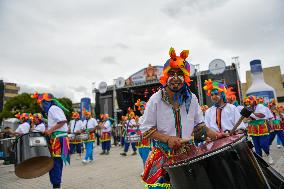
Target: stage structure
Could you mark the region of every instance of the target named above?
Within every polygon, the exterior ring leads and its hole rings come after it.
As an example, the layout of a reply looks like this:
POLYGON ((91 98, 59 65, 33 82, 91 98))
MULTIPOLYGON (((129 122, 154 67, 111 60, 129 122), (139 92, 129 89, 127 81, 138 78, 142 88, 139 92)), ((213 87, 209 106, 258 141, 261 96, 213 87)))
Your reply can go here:
MULTIPOLYGON (((137 72, 133 74, 125 80, 122 78, 114 79, 114 84, 107 86, 105 82, 101 82, 98 89, 94 89, 93 93, 96 93, 96 102, 95 111, 96 115, 103 113, 108 113, 112 117, 119 118, 127 113, 128 107, 132 107, 137 115, 141 113, 136 110, 135 103, 138 99, 140 99, 147 102, 153 93, 157 92, 161 86, 159 79, 162 73, 163 66, 152 66, 151 63, 148 67, 144 68, 137 72), (116 96, 116 98, 112 97, 116 96)), ((197 90, 203 87, 204 81, 210 79, 220 81, 224 83, 228 86, 233 87, 236 94, 238 102, 239 100, 238 75, 236 66, 237 65, 233 64, 229 66, 225 66, 221 74, 216 72, 212 73, 212 69, 204 71, 199 71, 199 65, 191 65, 192 74, 191 75, 192 83, 191 81, 190 89, 197 97, 203 101, 199 104, 206 104, 210 106, 212 105, 210 97, 206 96, 206 93, 202 90, 197 90)))

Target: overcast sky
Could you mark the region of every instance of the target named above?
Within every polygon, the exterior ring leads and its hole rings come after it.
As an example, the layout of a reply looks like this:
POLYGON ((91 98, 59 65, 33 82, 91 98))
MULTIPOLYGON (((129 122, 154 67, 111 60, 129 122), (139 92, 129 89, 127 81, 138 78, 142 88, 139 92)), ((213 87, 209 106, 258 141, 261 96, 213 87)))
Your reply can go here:
POLYGON ((284 0, 149 0, 138 1, 132 0, 50 0, 46 1, 40 0, 0 0, 0 78, 7 82, 14 82, 19 84, 23 92, 44 91, 52 92, 57 97, 66 96, 77 102, 84 96, 92 97, 91 90, 94 81, 97 87, 99 82, 105 81, 110 85, 116 77, 127 77, 145 67, 150 63, 154 65, 163 65, 168 58, 168 50, 172 45, 178 53, 185 48, 190 50, 190 60, 192 64, 200 64, 202 70, 206 70, 211 60, 218 58, 225 60, 226 64, 230 66, 232 57, 239 56, 242 82, 245 82, 245 71, 249 69, 249 61, 257 58, 262 60, 263 67, 281 65, 283 74, 284 68, 284 0))

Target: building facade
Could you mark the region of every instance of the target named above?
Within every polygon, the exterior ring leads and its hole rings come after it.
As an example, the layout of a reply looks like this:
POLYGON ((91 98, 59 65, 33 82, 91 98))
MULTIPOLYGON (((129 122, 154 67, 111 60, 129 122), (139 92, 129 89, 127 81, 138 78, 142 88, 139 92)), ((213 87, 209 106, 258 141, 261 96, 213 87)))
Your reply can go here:
POLYGON ((16 85, 18 84, 13 83, 3 82, 3 80, 0 80, 0 111, 2 111, 4 106, 4 105, 8 99, 16 96, 19 94, 20 87, 18 86, 16 85))

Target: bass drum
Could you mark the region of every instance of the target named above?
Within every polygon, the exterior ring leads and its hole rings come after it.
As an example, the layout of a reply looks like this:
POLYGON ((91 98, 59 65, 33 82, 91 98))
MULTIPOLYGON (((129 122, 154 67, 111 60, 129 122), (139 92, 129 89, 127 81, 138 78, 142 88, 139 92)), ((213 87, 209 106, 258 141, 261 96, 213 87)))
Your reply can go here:
POLYGON ((41 176, 45 174, 50 171, 53 167, 54 163, 49 151, 47 141, 45 137, 40 133, 32 132, 33 133, 28 133, 19 137, 16 141, 15 149, 16 155, 15 169, 15 173, 18 177, 22 178, 29 179, 41 176))
POLYGON ((176 155, 167 161, 164 167, 170 176, 170 181, 174 189, 180 189, 191 188, 198 189, 219 189, 223 188, 230 189, 250 189, 254 188, 261 189, 268 189, 270 188, 265 177, 256 160, 252 152, 249 148, 244 138, 239 135, 235 135, 204 144, 199 147, 191 145, 187 145, 176 155))

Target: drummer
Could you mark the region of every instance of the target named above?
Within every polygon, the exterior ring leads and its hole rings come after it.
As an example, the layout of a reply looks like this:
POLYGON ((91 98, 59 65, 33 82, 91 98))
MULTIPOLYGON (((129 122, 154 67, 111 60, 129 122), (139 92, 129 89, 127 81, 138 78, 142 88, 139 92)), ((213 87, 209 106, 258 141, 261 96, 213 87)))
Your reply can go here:
POLYGON ((88 133, 89 135, 88 140, 84 141, 85 146, 86 150, 86 153, 84 158, 82 161, 82 163, 86 164, 87 163, 92 163, 94 159, 93 156, 93 145, 95 140, 95 136, 94 132, 98 124, 95 118, 92 118, 91 113, 85 109, 84 108, 83 112, 86 118, 83 123, 83 130, 80 132, 84 133, 88 133))
POLYGON ((267 122, 268 117, 267 116, 266 109, 264 105, 260 103, 257 103, 257 98, 254 96, 248 96, 245 100, 245 104, 254 110, 254 112, 250 117, 246 119, 248 122, 248 133, 251 137, 254 145, 255 151, 258 155, 262 157, 262 150, 267 154, 269 164, 273 164, 273 160, 270 154, 269 149, 269 135, 270 133, 269 128, 267 122))
POLYGON ((48 121, 48 127, 44 134, 50 137, 49 144, 50 142, 50 150, 54 161, 54 165, 52 169, 51 169, 49 173, 50 181, 54 188, 61 188, 63 164, 63 161, 66 165, 67 161, 70 165, 69 146, 69 140, 67 136, 68 129, 66 115, 65 117, 64 111, 68 111, 52 94, 48 93, 38 94, 37 92, 31 97, 38 100, 36 101, 47 115, 48 117, 47 123, 48 121))
POLYGON ((102 122, 100 123, 101 133, 101 137, 100 139, 102 147, 102 153, 101 151, 100 155, 109 155, 111 146, 111 123, 109 119, 109 115, 107 114, 102 114, 101 116, 102 122))
MULTIPOLYGON (((142 141, 137 145, 138 149, 138 151, 142 159, 143 163, 144 166, 147 159, 151 149, 150 144, 151 146, 151 140, 148 138, 142 138, 142 141)), ((139 129, 144 119, 144 111, 146 107, 146 102, 139 99, 138 99, 136 103, 135 104, 138 108, 139 112, 140 110, 141 116, 139 118, 137 123, 138 125, 139 134, 141 133, 140 129, 139 129)))
POLYGON ((82 140, 78 140, 76 136, 76 135, 80 134, 82 129, 83 129, 83 123, 80 119, 80 116, 78 112, 72 112, 72 116, 71 114, 72 120, 70 122, 70 127, 67 133, 74 134, 74 138, 71 140, 70 141, 70 152, 71 154, 75 153, 75 149, 79 156, 79 159, 82 160, 81 154, 82 152, 82 140))
POLYGON ((33 127, 31 131, 34 132, 39 132, 44 133, 46 129, 44 122, 43 117, 41 113, 36 113, 34 114, 33 115, 33 123, 34 123, 33 127))
POLYGON ((145 138, 155 139, 156 140, 146 162, 144 172, 142 178, 148 188, 170 188, 171 186, 166 172, 163 168, 164 162, 168 159, 169 155, 173 153, 173 149, 177 149, 181 147, 182 143, 191 136, 192 132, 194 132, 194 139, 200 141, 204 140, 207 137, 214 139, 222 138, 228 134, 218 133, 206 127, 203 121, 202 113, 198 103, 197 97, 189 90, 190 81, 190 66, 186 59, 188 56, 189 51, 185 50, 181 52, 180 56, 176 56, 175 50, 171 48, 169 53, 171 58, 165 63, 163 70, 163 75, 160 79, 160 82, 163 86, 163 88, 151 96, 147 104, 144 115, 144 119, 140 128, 145 138))
POLYGON ((20 120, 20 124, 15 131, 13 131, 10 129, 7 131, 9 135, 16 136, 25 135, 23 134, 29 133, 31 126, 31 121, 32 117, 31 119, 32 114, 24 113, 19 113, 14 116, 20 120))
MULTIPOLYGON (((206 90, 208 96, 211 96, 211 100, 213 101, 214 105, 207 110, 205 116, 205 122, 208 127, 216 131, 217 132, 228 132, 233 129, 233 128, 240 118, 241 116, 239 112, 234 105, 231 104, 227 102, 226 94, 227 90, 227 89, 224 84, 208 79, 210 80, 205 80, 205 83, 204 90, 206 90)), ((245 126, 242 122, 238 128, 240 130, 237 132, 243 132, 245 128, 245 126)))
POLYGON ((124 151, 119 155, 126 156, 130 145, 131 144, 133 152, 132 155, 136 155, 137 153, 136 142, 132 142, 126 141, 126 136, 129 135, 133 135, 137 133, 137 124, 135 120, 135 114, 133 110, 129 106, 128 110, 128 114, 125 116, 127 117, 127 121, 125 123, 125 127, 126 131, 125 134, 126 134, 124 138, 124 151))

